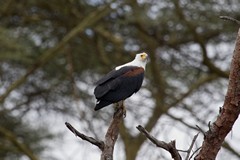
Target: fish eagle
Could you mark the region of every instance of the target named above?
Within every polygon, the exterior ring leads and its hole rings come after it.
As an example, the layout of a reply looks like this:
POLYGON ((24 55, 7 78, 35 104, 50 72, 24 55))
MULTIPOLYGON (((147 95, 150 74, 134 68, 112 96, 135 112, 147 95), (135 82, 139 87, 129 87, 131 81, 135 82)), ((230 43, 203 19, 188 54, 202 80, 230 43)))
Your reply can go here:
POLYGON ((98 110, 113 103, 116 103, 126 99, 135 93, 138 92, 142 84, 144 77, 144 73, 146 64, 148 59, 148 55, 145 53, 140 53, 136 55, 134 60, 130 62, 117 67, 102 78, 98 81, 96 83, 97 86, 94 90, 94 94, 97 100, 97 103, 94 109, 94 110, 98 110))

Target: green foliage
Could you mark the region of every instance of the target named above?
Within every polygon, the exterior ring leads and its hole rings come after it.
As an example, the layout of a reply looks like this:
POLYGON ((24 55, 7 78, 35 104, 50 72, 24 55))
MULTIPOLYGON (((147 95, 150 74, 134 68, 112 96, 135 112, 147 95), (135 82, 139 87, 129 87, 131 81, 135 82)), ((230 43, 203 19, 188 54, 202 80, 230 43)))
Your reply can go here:
POLYGON ((40 155, 41 152, 45 150, 48 146, 45 145, 44 142, 53 139, 53 135, 52 135, 48 133, 48 129, 45 127, 40 127, 36 128, 30 124, 27 124, 31 122, 24 122, 24 116, 18 116, 9 114, 9 111, 1 111, 0 113, 1 117, 0 128, 1 126, 0 133, 0 140, 1 144, 0 147, 0 157, 6 159, 22 159, 20 158, 24 156, 24 150, 21 149, 21 145, 26 145, 34 155, 40 155), (19 142, 19 145, 15 144, 19 142))

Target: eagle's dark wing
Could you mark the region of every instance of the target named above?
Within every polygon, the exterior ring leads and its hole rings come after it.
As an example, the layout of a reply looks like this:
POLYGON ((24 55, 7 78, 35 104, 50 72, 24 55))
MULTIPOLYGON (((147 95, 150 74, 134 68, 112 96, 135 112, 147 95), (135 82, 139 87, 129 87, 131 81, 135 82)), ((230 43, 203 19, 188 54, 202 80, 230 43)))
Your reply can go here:
POLYGON ((109 104, 118 102, 127 98, 131 96, 131 95, 139 90, 142 84, 143 79, 144 75, 144 69, 140 67, 130 66, 126 66, 128 67, 122 67, 121 69, 112 71, 109 73, 107 75, 97 82, 97 86, 94 91, 95 96, 99 102, 96 106, 95 109, 96 110, 100 109, 105 106, 109 105, 109 104))

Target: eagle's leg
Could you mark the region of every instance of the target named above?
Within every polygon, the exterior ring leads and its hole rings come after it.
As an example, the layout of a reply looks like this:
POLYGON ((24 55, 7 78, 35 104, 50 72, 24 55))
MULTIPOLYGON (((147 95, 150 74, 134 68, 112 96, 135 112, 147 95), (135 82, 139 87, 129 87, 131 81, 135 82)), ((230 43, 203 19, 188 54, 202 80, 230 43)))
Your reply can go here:
POLYGON ((124 105, 124 100, 117 102, 116 105, 114 113, 114 117, 116 113, 121 109, 123 112, 123 118, 127 117, 126 116, 126 109, 124 105))

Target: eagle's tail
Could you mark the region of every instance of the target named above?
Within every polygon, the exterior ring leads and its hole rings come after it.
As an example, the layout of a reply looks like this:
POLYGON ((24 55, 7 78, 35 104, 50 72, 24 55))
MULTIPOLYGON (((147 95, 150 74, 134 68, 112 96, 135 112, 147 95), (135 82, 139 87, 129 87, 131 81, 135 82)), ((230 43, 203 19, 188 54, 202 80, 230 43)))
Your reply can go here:
POLYGON ((109 101, 99 100, 101 101, 98 101, 94 109, 96 111, 102 108, 111 104, 113 103, 109 101))

